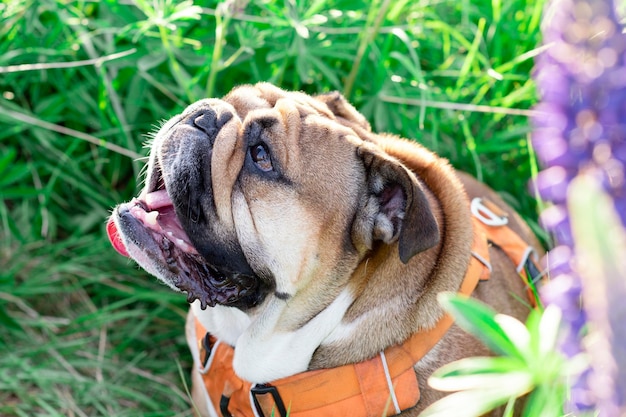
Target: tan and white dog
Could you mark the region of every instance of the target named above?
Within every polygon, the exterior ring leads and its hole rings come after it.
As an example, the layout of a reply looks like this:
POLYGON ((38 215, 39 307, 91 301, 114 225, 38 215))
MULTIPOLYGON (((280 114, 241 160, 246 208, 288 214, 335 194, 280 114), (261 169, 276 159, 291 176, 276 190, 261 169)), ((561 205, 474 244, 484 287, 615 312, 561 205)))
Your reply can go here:
MULTIPOLYGON (((377 400, 363 399, 365 415, 415 415, 444 394, 429 388, 426 379, 441 365, 464 357, 490 354, 479 342, 453 325, 445 329, 418 361, 411 363, 412 398, 400 400, 402 385, 396 378, 389 349, 437 326, 445 315, 436 298, 443 291, 459 292, 471 262, 478 260, 490 279, 471 286, 472 296, 491 305, 497 311, 523 319, 530 309, 523 301, 527 286, 518 274, 520 267, 497 242, 484 242, 485 254, 476 253, 476 217, 482 217, 489 228, 502 222, 537 250, 541 249, 529 230, 493 191, 466 175, 455 172, 447 162, 414 142, 372 132, 366 120, 338 92, 313 97, 263 83, 236 88, 223 99, 207 99, 194 103, 164 125, 153 140, 145 186, 138 198, 116 207, 107 227, 115 247, 172 288, 187 294, 191 309, 187 332, 200 372, 194 368, 194 401, 201 415, 245 415, 251 410, 228 401, 239 386, 218 372, 213 376, 202 375, 218 361, 234 370, 234 375, 254 387, 278 387, 273 394, 273 409, 280 411, 282 401, 292 416, 359 415, 360 406, 333 405, 338 387, 326 391, 327 401, 322 408, 298 407, 306 392, 295 393, 291 398, 278 382, 317 374, 318 370, 356 366, 357 384, 363 385, 360 364, 379 358, 383 395, 362 387, 361 396, 389 398, 383 411, 370 404, 377 400), (217 343, 231 350, 226 357, 201 359, 201 350, 216 350, 217 343), (205 328, 213 337, 199 351, 197 328, 205 328), (219 386, 221 405, 210 394, 212 384, 219 386), (501 209, 500 214, 482 204, 487 198, 501 209)), ((253 415, 265 412, 248 391, 253 415)))

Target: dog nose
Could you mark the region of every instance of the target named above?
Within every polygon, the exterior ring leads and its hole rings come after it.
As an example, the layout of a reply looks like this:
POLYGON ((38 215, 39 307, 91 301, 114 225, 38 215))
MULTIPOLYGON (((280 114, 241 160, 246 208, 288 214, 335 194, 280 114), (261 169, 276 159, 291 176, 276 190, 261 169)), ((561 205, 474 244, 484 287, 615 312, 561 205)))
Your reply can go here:
POLYGON ((212 108, 200 110, 193 118, 193 122, 194 126, 205 132, 212 141, 218 132, 226 123, 232 119, 233 115, 230 111, 224 110, 218 113, 212 108))

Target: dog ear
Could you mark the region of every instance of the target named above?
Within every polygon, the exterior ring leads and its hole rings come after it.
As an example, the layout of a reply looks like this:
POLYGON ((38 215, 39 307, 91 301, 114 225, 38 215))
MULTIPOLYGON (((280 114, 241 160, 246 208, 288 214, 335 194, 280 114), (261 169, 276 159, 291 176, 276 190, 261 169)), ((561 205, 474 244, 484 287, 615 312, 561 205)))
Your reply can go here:
POLYGON ((337 118, 340 118, 355 124, 360 127, 368 131, 371 131, 371 127, 365 117, 360 113, 346 100, 342 94, 337 91, 332 92, 315 96, 315 98, 325 104, 337 118))
POLYGON ((439 227, 421 185, 413 174, 400 162, 369 146, 362 146, 357 150, 363 160, 368 176, 368 191, 361 214, 358 218, 358 228, 364 233, 366 246, 371 248, 374 241, 379 240, 387 244, 398 241, 399 255, 402 262, 406 264, 413 256, 436 245, 440 238, 439 227))

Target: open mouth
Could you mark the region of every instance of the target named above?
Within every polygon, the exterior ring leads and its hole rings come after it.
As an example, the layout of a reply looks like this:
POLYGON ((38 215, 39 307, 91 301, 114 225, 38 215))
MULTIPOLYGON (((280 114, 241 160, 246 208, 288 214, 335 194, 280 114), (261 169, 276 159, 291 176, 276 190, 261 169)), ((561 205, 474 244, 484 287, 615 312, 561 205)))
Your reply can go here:
POLYGON ((258 278, 247 275, 232 273, 224 274, 209 264, 196 250, 177 217, 174 205, 163 183, 158 167, 151 175, 149 186, 153 191, 143 193, 129 202, 119 206, 107 225, 107 233, 114 248, 122 255, 129 256, 128 245, 136 246, 152 263, 156 264, 170 284, 186 294, 189 303, 199 299, 202 309, 218 304, 242 308, 249 308, 258 304, 262 298, 258 278), (112 221, 116 215, 117 222, 112 221), (117 230, 118 225, 122 233, 117 230))

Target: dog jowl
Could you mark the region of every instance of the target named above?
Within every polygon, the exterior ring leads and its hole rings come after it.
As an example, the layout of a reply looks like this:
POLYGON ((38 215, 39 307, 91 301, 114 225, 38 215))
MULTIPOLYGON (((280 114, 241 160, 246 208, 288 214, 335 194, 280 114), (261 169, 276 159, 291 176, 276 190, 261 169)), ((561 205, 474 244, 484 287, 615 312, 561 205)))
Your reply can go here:
POLYGON ((213 306, 217 303, 247 308, 258 304, 272 285, 271 281, 260 279, 247 262, 232 226, 232 219, 221 221, 216 210, 211 175, 211 159, 216 138, 222 129, 233 131, 231 127, 224 127, 233 120, 234 112, 231 108, 208 101, 196 105, 163 127, 156 138, 150 157, 146 186, 138 198, 117 207, 109 227, 116 227, 119 238, 130 255, 144 268, 174 288, 187 293, 189 302, 197 299, 203 307, 213 306))
MULTIPOLYGON (((191 305, 190 324, 187 328, 191 351, 198 350, 193 321, 234 351, 229 356, 235 376, 250 384, 266 383, 317 369, 331 369, 370 360, 386 350, 439 325, 444 314, 436 300, 437 293, 464 289, 479 238, 472 210, 475 201, 493 201, 509 229, 538 249, 535 239, 513 211, 491 190, 468 176, 455 172, 447 162, 414 142, 373 132, 365 119, 337 93, 315 96, 285 91, 264 83, 239 87, 221 99, 207 99, 194 103, 159 129, 152 144, 144 189, 131 201, 116 207, 107 226, 114 247, 177 291, 185 293, 191 305)), ((485 245, 484 266, 490 273, 489 280, 472 285, 472 296, 489 303, 500 312, 523 318, 529 311, 519 300, 525 295, 525 283, 517 277, 516 265, 498 245, 485 245)), ((443 394, 428 388, 425 381, 434 369, 455 359, 489 352, 453 325, 409 371, 422 392, 395 411, 414 415, 443 394)), ((221 406, 210 404, 225 395, 215 388, 208 396, 194 395, 194 401, 205 402, 206 415, 217 415, 221 406)), ((225 386, 218 375, 208 385, 225 386)), ((294 401, 291 415, 298 417, 298 405, 294 401)), ((229 388, 227 398, 238 397, 229 388)))

